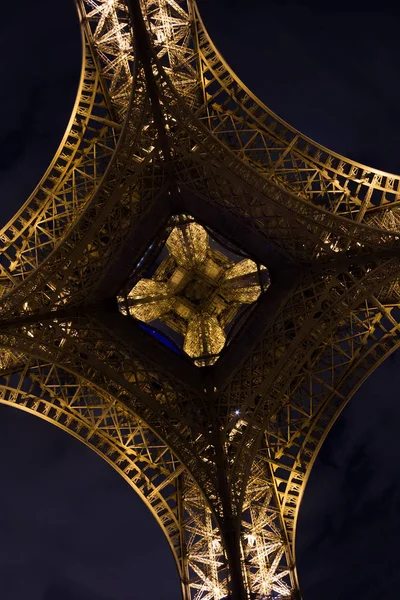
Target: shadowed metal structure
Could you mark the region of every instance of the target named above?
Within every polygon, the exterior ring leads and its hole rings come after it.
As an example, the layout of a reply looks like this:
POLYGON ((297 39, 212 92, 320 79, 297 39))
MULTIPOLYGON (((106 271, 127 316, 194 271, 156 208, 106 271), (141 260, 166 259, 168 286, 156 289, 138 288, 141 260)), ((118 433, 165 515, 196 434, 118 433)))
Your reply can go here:
POLYGON ((116 468, 148 505, 167 537, 176 560, 184 600, 300 599, 294 549, 296 521, 302 496, 316 454, 338 414, 363 381, 400 343, 400 177, 366 167, 323 148, 282 121, 258 100, 227 66, 206 32, 193 0, 76 0, 83 36, 83 67, 76 103, 61 146, 38 187, 1 234, 0 311, 1 401, 38 415, 66 430, 90 446, 116 468))

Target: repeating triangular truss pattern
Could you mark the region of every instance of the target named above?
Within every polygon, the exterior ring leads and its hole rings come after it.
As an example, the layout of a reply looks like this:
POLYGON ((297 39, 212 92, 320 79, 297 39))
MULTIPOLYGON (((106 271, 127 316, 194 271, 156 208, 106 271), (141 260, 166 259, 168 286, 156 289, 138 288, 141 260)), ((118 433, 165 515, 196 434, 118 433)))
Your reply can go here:
POLYGON ((230 69, 209 38, 194 0, 76 0, 83 34, 82 73, 76 103, 62 143, 44 177, 22 208, 1 231, 0 292, 0 401, 44 418, 79 438, 112 465, 146 503, 166 535, 177 564, 184 600, 299 600, 295 555, 296 525, 301 499, 317 452, 337 416, 368 375, 400 345, 400 178, 348 160, 322 147, 285 123, 252 94, 230 69), (210 230, 230 248, 239 248, 244 260, 268 267, 271 282, 247 317, 234 331, 217 361, 202 370, 119 312, 117 299, 144 260, 152 256, 173 215, 189 214, 206 230, 210 230))

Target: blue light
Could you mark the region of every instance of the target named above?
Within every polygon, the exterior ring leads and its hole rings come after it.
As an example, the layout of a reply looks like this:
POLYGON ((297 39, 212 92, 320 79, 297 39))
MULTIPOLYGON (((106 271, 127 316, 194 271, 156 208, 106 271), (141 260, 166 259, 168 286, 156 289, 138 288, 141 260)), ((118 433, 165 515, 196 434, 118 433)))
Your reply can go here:
POLYGON ((146 331, 156 339, 172 350, 177 354, 182 355, 182 353, 175 343, 169 338, 161 333, 161 332, 142 322, 137 321, 139 326, 146 331))

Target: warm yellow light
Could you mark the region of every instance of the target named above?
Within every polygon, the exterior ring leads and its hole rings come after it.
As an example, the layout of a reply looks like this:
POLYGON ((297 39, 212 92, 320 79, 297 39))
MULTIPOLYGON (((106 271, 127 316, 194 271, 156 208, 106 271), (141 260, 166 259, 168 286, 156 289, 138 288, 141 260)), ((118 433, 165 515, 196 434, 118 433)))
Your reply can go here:
POLYGON ((237 312, 242 304, 249 304, 257 300, 262 290, 260 283, 260 270, 264 274, 263 279, 268 282, 268 273, 265 267, 259 266, 250 259, 244 259, 237 263, 211 245, 207 230, 187 216, 181 216, 169 235, 166 242, 167 256, 156 270, 152 279, 140 279, 129 293, 125 302, 120 298, 121 311, 125 315, 128 307, 129 314, 142 321, 149 322, 159 319, 174 331, 182 335, 184 339, 183 348, 187 355, 193 358, 196 366, 209 366, 215 363, 226 342, 225 328, 235 317, 237 312))

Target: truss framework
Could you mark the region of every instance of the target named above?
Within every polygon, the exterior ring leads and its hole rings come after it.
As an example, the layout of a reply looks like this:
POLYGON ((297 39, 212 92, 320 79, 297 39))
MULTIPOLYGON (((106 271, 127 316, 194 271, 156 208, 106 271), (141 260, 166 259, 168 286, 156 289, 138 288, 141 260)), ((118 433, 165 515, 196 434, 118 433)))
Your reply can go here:
POLYGON ((0 312, 0 401, 40 416, 82 440, 110 463, 145 501, 165 533, 177 563, 184 599, 285 600, 300 598, 294 548, 297 515, 312 464, 329 429, 359 385, 399 344, 400 300, 400 178, 351 161, 317 145, 277 117, 254 96, 228 67, 208 36, 193 0, 76 0, 83 38, 83 66, 76 104, 60 148, 36 190, 1 233, 0 312), (269 268, 272 283, 217 363, 202 372, 173 354, 118 313, 116 297, 172 213, 190 214, 199 222, 242 248, 248 256, 269 268))

